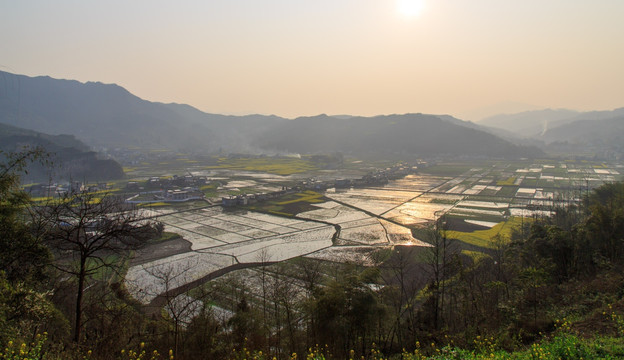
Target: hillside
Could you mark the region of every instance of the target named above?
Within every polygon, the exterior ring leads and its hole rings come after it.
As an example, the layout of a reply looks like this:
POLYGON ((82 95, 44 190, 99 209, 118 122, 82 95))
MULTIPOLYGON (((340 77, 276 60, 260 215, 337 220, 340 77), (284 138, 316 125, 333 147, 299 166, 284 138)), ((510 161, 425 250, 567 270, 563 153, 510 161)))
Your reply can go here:
POLYGON ((368 155, 396 155, 415 154, 427 156, 438 155, 458 155, 504 157, 529 157, 541 155, 538 149, 517 146, 491 134, 442 120, 438 116, 419 114, 407 114, 370 117, 355 117, 347 119, 337 119, 324 115, 305 118, 299 118, 287 123, 269 133, 265 133, 258 141, 259 147, 298 153, 307 153, 322 152, 325 148, 346 153, 368 155))
POLYGON ((554 110, 552 109, 541 110, 529 111, 512 114, 501 114, 492 116, 478 121, 478 125, 486 126, 492 128, 505 130, 505 131, 518 137, 533 137, 542 133, 551 126, 555 122, 560 124, 567 121, 570 122, 580 114, 575 111, 563 109, 554 110))
POLYGON ((550 144, 549 146, 554 149, 582 149, 586 152, 595 154, 609 158, 621 156, 624 152, 624 116, 601 120, 580 120, 553 128, 544 133, 540 138, 545 142, 550 144))
POLYGON ((618 117, 614 118, 601 120, 580 120, 553 128, 544 133, 541 138, 548 142, 559 141, 568 141, 574 143, 594 143, 599 142, 606 143, 619 141, 621 145, 621 140, 624 135, 624 117, 618 117))
POLYGON ((540 151, 534 148, 519 147, 494 135, 482 131, 477 125, 447 116, 412 114, 370 117, 328 116, 304 117, 293 120, 265 115, 231 116, 204 113, 188 105, 156 103, 142 100, 118 85, 53 79, 49 77, 29 77, 0 71, 0 123, 7 124, 50 134, 70 134, 91 145, 98 147, 119 147, 149 149, 168 149, 176 151, 198 153, 221 152, 243 152, 250 153, 283 152, 310 153, 339 151, 352 154, 399 155, 437 155, 441 154, 474 156, 527 157, 540 155, 540 151))
POLYGON ((0 151, 7 152, 14 152, 19 151, 25 147, 42 147, 49 155, 48 161, 52 164, 50 168, 35 163, 30 165, 25 179, 32 181, 49 181, 51 176, 54 180, 64 180, 77 179, 91 181, 101 181, 124 178, 123 168, 116 161, 109 159, 99 159, 96 152, 90 151, 88 146, 78 140, 72 135, 51 135, 7 125, 0 124, 0 151))
POLYGON ((564 140, 570 140, 564 132, 559 136, 552 136, 559 130, 555 130, 556 128, 565 129, 562 125, 570 124, 581 121, 595 121, 606 120, 624 116, 624 108, 605 111, 597 111, 581 112, 564 109, 548 109, 524 112, 512 114, 502 114, 489 117, 478 122, 479 125, 493 129, 503 130, 508 134, 512 134, 519 137, 538 139, 547 141, 551 138, 558 138, 559 141, 564 140))

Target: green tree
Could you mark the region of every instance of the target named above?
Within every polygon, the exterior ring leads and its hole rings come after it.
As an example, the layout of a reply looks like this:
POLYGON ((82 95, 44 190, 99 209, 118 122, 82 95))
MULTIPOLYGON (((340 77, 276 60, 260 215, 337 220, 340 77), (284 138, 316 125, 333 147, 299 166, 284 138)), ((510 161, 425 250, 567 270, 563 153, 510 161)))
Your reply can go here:
POLYGON ((20 189, 20 175, 29 163, 43 156, 43 151, 39 148, 16 153, 4 153, 0 151, 0 157, 5 157, 5 163, 0 164, 0 250, 0 267, 5 273, 6 280, 10 282, 19 281, 42 280, 44 276, 43 272, 49 259, 49 254, 44 245, 31 232, 25 216, 30 204, 29 195, 20 189))
POLYGON ((590 198, 590 215, 585 225, 589 236, 595 246, 597 251, 604 257, 608 258, 611 262, 620 261, 624 253, 624 183, 619 183, 615 184, 606 184, 599 188, 597 188, 590 198))
POLYGON ((322 344, 327 344, 335 350, 337 356, 346 357, 350 349, 358 349, 362 355, 366 354, 375 334, 376 326, 384 313, 383 307, 379 302, 379 297, 371 284, 377 283, 379 275, 378 269, 368 268, 363 270, 351 265, 347 265, 343 275, 329 282, 325 287, 320 290, 314 306, 315 325, 317 326, 316 333, 319 337, 317 343, 322 344))
POLYGON ((20 174, 24 172, 27 165, 31 162, 45 157, 43 149, 35 148, 16 153, 4 153, 0 151, 0 156, 5 160, 0 165, 0 328, 1 336, 21 337, 31 335, 35 331, 54 326, 60 334, 64 324, 63 318, 50 301, 46 286, 47 275, 45 270, 50 258, 48 250, 33 233, 31 226, 26 220, 30 204, 29 196, 20 187, 20 174))

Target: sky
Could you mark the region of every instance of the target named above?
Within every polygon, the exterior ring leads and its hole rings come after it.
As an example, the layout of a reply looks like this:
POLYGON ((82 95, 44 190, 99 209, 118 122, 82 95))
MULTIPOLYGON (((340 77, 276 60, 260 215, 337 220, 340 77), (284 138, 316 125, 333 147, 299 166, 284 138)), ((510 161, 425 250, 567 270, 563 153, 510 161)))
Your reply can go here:
POLYGON ((608 110, 624 106, 624 0, 412 0, 353 0, 218 0, 176 1, 146 0, 68 1, 0 0, 0 70, 18 74, 118 84, 144 100, 185 103, 209 113, 236 114, 273 114, 290 118, 326 113, 370 116, 382 114, 419 113, 449 114, 469 121, 500 112, 511 112, 542 108, 565 108, 577 110, 608 110))

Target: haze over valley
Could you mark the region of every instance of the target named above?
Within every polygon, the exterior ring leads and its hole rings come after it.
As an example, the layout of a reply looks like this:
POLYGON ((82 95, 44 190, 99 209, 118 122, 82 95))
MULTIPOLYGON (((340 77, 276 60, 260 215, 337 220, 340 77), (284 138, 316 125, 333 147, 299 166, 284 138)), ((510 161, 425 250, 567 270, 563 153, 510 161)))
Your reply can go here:
POLYGON ((435 0, 199 1, 73 2, 32 0, 0 4, 0 359, 168 359, 284 360, 609 359, 624 358, 624 102, 621 95, 624 57, 624 2, 567 0, 507 2, 492 0, 462 1, 435 0))

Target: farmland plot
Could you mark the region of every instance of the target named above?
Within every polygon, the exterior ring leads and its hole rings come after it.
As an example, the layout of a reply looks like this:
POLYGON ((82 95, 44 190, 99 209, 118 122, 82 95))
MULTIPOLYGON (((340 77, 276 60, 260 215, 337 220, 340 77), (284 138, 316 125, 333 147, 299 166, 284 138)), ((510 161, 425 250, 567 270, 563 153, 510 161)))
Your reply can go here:
POLYGON ((437 177, 433 176, 409 175, 404 178, 392 181, 384 186, 384 190, 405 190, 421 192, 427 191, 431 189, 439 186, 443 184, 448 181, 448 178, 437 177))
POLYGON ((491 216, 502 217, 505 215, 505 211, 493 210, 476 209, 470 208, 454 208, 449 212, 455 215, 463 216, 468 217, 479 217, 479 215, 486 216, 491 216))
POLYGON ((466 189, 466 186, 462 185, 457 185, 447 191, 445 192, 448 194, 459 194, 463 193, 466 189))
POLYGON ((220 211, 204 211, 200 209, 193 211, 166 215, 156 218, 164 224, 166 230, 178 233, 190 243, 193 251, 168 257, 131 267, 126 277, 127 286, 131 294, 141 302, 148 303, 163 292, 203 278, 214 272, 235 264, 254 263, 262 261, 281 261, 311 253, 332 246, 332 239, 335 232, 334 226, 326 224, 250 212, 233 214, 220 211))
POLYGON ((412 236, 410 230, 402 226, 392 224, 382 219, 378 219, 370 216, 365 213, 339 204, 334 202, 327 202, 323 204, 321 209, 300 213, 299 217, 326 221, 333 224, 340 225, 341 229, 339 239, 339 243, 344 244, 379 245, 384 244, 388 245, 396 243, 417 242, 412 236))
POLYGON ((364 189, 351 189, 344 192, 334 192, 328 191, 325 195, 329 198, 358 208, 370 212, 374 214, 379 215, 421 194, 420 192, 410 191, 400 191, 362 188, 364 189))
POLYGON ((374 257, 375 248, 368 246, 335 246, 304 256, 308 258, 343 263, 354 263, 366 266, 373 266, 377 264, 377 262, 374 257))
POLYGON ((499 223, 487 221, 471 220, 465 220, 466 224, 467 223, 473 224, 489 228, 493 228, 492 227, 497 225, 499 223))
MULTIPOLYGON (((309 207, 297 208, 297 218, 277 216, 249 211, 224 211, 219 207, 206 207, 201 209, 161 208, 145 210, 146 214, 164 223, 166 231, 176 232, 190 242, 192 251, 134 266, 128 270, 128 288, 141 302, 148 302, 166 287, 171 288, 204 278, 214 272, 238 264, 252 264, 264 261, 280 261, 300 256, 338 262, 350 261, 374 265, 369 255, 381 248, 397 245, 428 246, 413 237, 410 229, 396 224, 413 225, 433 221, 446 212, 470 225, 490 230, 508 216, 548 216, 550 212, 542 210, 559 194, 560 188, 591 186, 620 177, 620 171, 606 165, 559 166, 521 163, 516 166, 488 166, 470 169, 454 168, 453 177, 447 171, 438 176, 410 175, 402 179, 392 181, 382 187, 362 188, 335 191, 330 189, 325 195, 333 200, 320 203, 308 202, 309 207), (171 273, 182 269, 190 270, 175 276, 167 286, 163 286, 161 274, 167 270, 171 273), (335 229, 333 225, 340 225, 340 234, 332 245, 335 229), (528 206, 539 210, 527 210, 528 206)), ((236 188, 244 190, 280 187, 284 181, 296 180, 298 176, 283 176, 249 172, 219 170, 225 180, 233 178, 223 186, 224 190, 236 188)), ((315 176, 329 180, 339 177, 356 178, 362 175, 328 172, 318 172, 315 176)))
POLYGON ((401 245, 420 246, 429 247, 430 245, 420 240, 416 239, 412 236, 411 230, 407 228, 390 222, 385 220, 380 220, 381 224, 385 229, 388 235, 389 241, 393 244, 397 245, 401 245))
POLYGON ((258 239, 214 247, 204 250, 198 252, 233 256, 238 263, 248 263, 274 261, 283 261, 295 257, 307 254, 328 247, 332 246, 332 237, 335 231, 334 227, 330 225, 324 225, 323 227, 311 230, 297 232, 292 234, 258 239))
POLYGON ((308 219, 326 221, 330 222, 334 224, 339 224, 354 221, 370 218, 370 216, 365 213, 335 202, 330 201, 323 204, 314 205, 318 206, 322 205, 320 209, 305 212, 298 214, 298 217, 308 219))
POLYGON ((541 217, 548 217, 554 214, 554 212, 553 211, 543 210, 531 210, 524 208, 509 208, 509 211, 511 216, 522 217, 534 217, 532 216, 541 217))
POLYGON ((169 232, 174 232, 178 234, 191 243, 192 249, 203 248, 214 246, 216 246, 223 243, 223 241, 219 240, 215 237, 208 235, 212 233, 206 229, 202 232, 190 231, 182 227, 176 226, 161 220, 165 226, 165 230, 169 232))
POLYGON ((144 304, 148 304, 159 295, 169 290, 174 289, 207 276, 211 273, 234 264, 235 260, 232 256, 213 254, 206 254, 195 252, 190 252, 157 260, 140 265, 130 267, 126 276, 125 281, 126 286, 130 294, 136 299, 144 304))
POLYGON ((505 202, 504 203, 498 202, 477 201, 473 201, 465 200, 458 203, 457 206, 458 207, 483 208, 502 209, 507 208, 509 204, 505 202))
POLYGON ((480 193, 488 187, 485 185, 474 185, 473 187, 464 191, 463 193, 467 195, 475 195, 480 193))
POLYGON ((374 245, 375 244, 388 244, 389 240, 385 229, 378 222, 377 224, 349 228, 341 230, 339 240, 343 240, 350 244, 354 243, 374 245))
POLYGON ((361 211, 350 208, 332 201, 320 205, 324 206, 320 209, 299 213, 299 217, 324 221, 341 226, 340 239, 349 243, 371 244, 388 243, 387 235, 385 230, 378 220, 361 211))
POLYGON ((420 198, 414 201, 406 203, 389 212, 384 215, 385 217, 406 225, 408 225, 420 222, 421 223, 434 220, 441 214, 447 211, 453 207, 453 203, 426 202, 422 202, 420 198))
POLYGON ((517 191, 516 196, 527 197, 531 197, 535 195, 536 189, 534 188, 519 188, 517 191))

